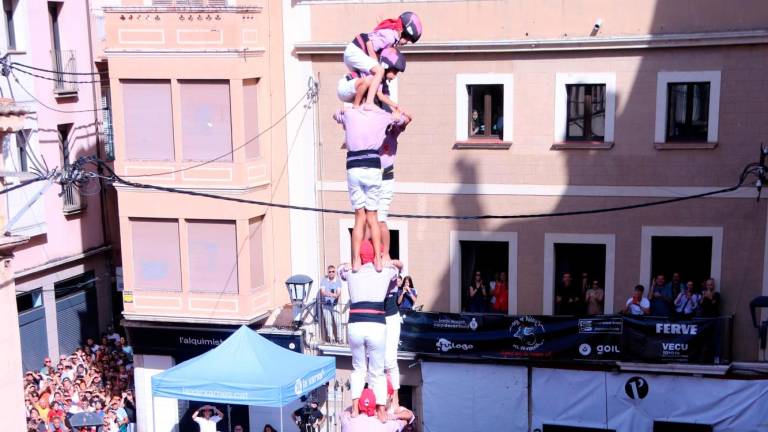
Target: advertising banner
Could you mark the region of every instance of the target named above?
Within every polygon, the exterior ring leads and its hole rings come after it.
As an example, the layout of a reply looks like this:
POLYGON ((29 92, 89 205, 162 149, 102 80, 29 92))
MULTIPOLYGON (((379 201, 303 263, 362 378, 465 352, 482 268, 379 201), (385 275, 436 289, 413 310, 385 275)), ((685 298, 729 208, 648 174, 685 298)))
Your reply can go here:
POLYGON ((404 313, 404 320, 401 330, 400 350, 419 354, 462 357, 514 359, 569 360, 596 360, 662 362, 674 361, 712 363, 717 357, 716 331, 717 319, 697 319, 693 321, 677 322, 654 319, 638 319, 619 316, 602 316, 584 317, 523 315, 513 316, 485 314, 432 313, 409 311, 404 313))

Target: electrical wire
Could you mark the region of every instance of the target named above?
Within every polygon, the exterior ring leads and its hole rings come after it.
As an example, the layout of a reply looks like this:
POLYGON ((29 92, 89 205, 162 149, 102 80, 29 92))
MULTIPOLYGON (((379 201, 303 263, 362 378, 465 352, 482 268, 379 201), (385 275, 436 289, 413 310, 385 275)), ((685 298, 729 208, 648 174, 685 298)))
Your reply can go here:
MULTIPOLYGON (((10 62, 8 65, 13 68, 13 67, 18 66, 29 69, 41 72, 45 72, 57 74, 61 73, 61 71, 55 71, 28 65, 22 63, 14 62, 10 62)), ((100 71, 98 72, 67 72, 71 75, 90 76, 106 74, 109 72, 105 71, 100 71)))
MULTIPOLYGON (((11 67, 11 71, 12 70, 34 77, 56 82, 62 83, 85 84, 91 84, 95 83, 99 84, 102 83, 102 80, 82 81, 78 81, 68 80, 61 78, 54 78, 41 75, 21 69, 13 67, 11 67)), ((71 75, 70 73, 66 72, 56 72, 57 75, 71 75)))
POLYGON ((63 110, 49 106, 41 101, 36 97, 22 85, 15 73, 11 69, 10 74, 16 82, 21 89, 30 97, 43 107, 55 112, 64 113, 79 113, 109 110, 108 108, 101 108, 78 110, 63 110))
MULTIPOLYGON (((441 215, 419 214, 404 214, 390 213, 389 217, 409 219, 450 220, 477 220, 500 219, 504 220, 575 216, 615 212, 664 205, 717 195, 736 191, 741 187, 751 171, 748 166, 743 172, 737 185, 697 194, 654 201, 611 207, 592 209, 544 213, 538 213, 507 215, 441 215)), ((120 178, 105 162, 98 160, 89 160, 105 169, 111 175, 107 178, 115 183, 141 189, 148 189, 233 202, 279 208, 324 213, 351 215, 354 211, 300 206, 239 198, 202 192, 134 182, 120 178)))
POLYGON ((23 181, 16 185, 8 187, 4 189, 0 190, 0 196, 5 194, 24 187, 29 185, 40 181, 47 180, 50 176, 43 176, 23 181))
POLYGON ((305 114, 313 104, 317 103, 317 87, 310 77, 310 87, 305 94, 303 94, 295 104, 279 118, 267 128, 261 131, 253 137, 247 140, 242 144, 223 154, 215 158, 182 168, 163 172, 131 175, 125 175, 126 178, 139 178, 160 176, 164 176, 181 172, 197 168, 217 161, 232 154, 238 150, 243 148, 260 137, 268 132, 280 123, 294 110, 304 101, 308 101, 305 107, 305 114))

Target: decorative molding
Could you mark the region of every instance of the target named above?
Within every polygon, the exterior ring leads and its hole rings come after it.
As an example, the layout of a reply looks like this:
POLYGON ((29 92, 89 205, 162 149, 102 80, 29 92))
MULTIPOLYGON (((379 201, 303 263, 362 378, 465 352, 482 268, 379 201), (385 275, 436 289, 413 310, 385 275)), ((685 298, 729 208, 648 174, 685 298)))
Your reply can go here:
MULTIPOLYGON (((145 58, 149 57, 168 58, 198 58, 202 57, 225 58, 242 58, 261 57, 266 54, 266 49, 262 47, 257 48, 227 49, 113 49, 108 49, 104 51, 107 58, 145 58)), ((113 77, 118 79, 124 77, 113 77)))
POLYGON ((261 13, 264 8, 260 6, 247 5, 243 6, 229 6, 189 7, 136 6, 129 6, 125 7, 121 6, 105 7, 103 9, 104 13, 137 13, 141 14, 152 13, 182 14, 193 13, 261 13))
POLYGON ((710 150, 714 149, 718 146, 718 142, 704 143, 695 143, 675 142, 670 143, 654 143, 654 148, 657 150, 710 150))
MULTIPOLYGON (((768 29, 725 32, 693 33, 577 38, 547 39, 530 39, 479 41, 466 40, 433 42, 423 41, 403 47, 405 53, 433 54, 456 53, 496 53, 553 51, 638 49, 684 47, 768 44, 768 29)), ((326 42, 295 42, 296 55, 312 55, 341 54, 348 43, 326 42)))
POLYGON ((565 150, 609 150, 613 148, 615 144, 614 142, 591 142, 569 141, 571 142, 553 143, 549 150, 556 150, 560 151, 565 150))
MULTIPOLYGON (((726 186, 697 187, 693 186, 593 186, 516 184, 487 184, 437 183, 405 182, 396 181, 395 186, 395 192, 405 194, 460 195, 501 195, 524 196, 559 196, 606 197, 629 197, 672 198, 700 194, 721 189, 726 186)), ((736 191, 707 197, 707 199, 718 198, 742 198, 755 199, 756 193, 754 187, 743 187, 736 191)), ((318 190, 329 192, 347 192, 347 182, 336 182, 326 181, 317 183, 318 190)))

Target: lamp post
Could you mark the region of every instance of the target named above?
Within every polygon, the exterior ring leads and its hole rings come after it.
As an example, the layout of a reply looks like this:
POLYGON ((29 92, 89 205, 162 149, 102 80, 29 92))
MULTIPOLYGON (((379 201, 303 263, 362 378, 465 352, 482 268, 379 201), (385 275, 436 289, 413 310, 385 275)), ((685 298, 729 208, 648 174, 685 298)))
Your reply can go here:
POLYGON ((292 306, 294 325, 298 327, 301 321, 301 315, 308 295, 312 287, 313 281, 309 276, 299 274, 291 276, 285 283, 288 291, 292 306))

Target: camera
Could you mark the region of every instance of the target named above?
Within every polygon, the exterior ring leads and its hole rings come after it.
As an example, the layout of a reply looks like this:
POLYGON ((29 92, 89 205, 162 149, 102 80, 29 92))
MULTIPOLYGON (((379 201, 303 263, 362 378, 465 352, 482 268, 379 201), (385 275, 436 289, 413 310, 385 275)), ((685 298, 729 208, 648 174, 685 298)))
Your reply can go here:
POLYGON ((603 19, 599 18, 595 21, 593 29, 595 31, 601 30, 600 29, 602 26, 602 20, 603 19))

